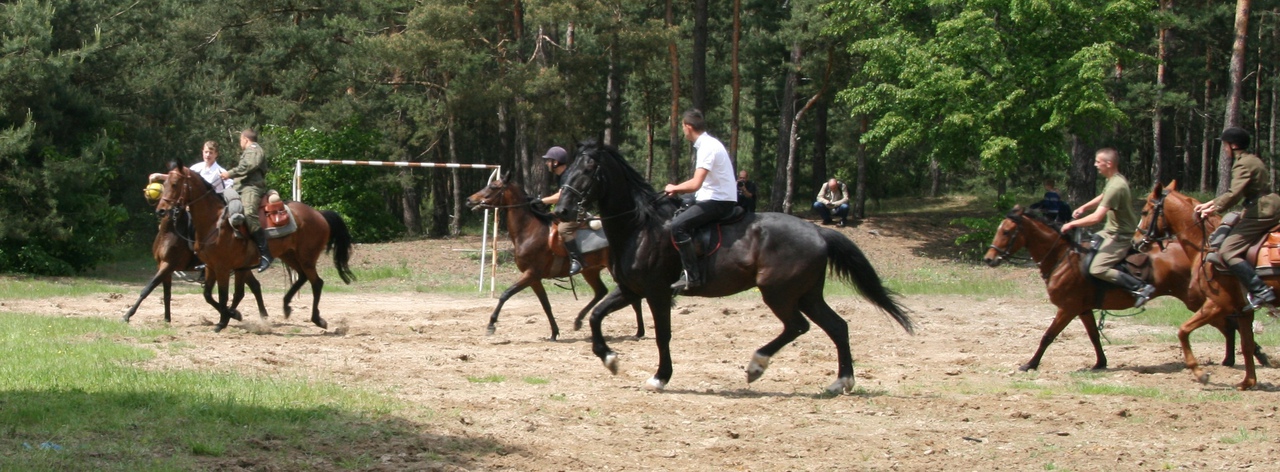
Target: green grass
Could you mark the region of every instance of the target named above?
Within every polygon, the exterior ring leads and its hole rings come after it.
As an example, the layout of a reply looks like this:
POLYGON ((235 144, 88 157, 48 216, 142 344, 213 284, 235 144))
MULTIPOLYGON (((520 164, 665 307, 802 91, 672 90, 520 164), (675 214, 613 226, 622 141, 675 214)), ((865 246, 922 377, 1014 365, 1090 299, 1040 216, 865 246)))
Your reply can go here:
MULTIPOLYGON (((1146 310, 1141 312, 1116 312, 1122 316, 1108 317, 1108 323, 1121 322, 1129 322, 1152 326, 1167 327, 1171 328, 1153 337, 1158 341, 1178 344, 1177 333, 1179 327, 1193 316, 1180 301, 1167 296, 1153 301, 1147 305, 1146 310), (1133 317, 1123 316, 1131 313, 1136 313, 1133 317)), ((1271 318, 1263 312, 1259 312, 1254 318, 1264 326, 1261 333, 1255 332, 1255 340, 1267 354, 1274 355, 1280 354, 1269 351, 1268 347, 1280 345, 1280 321, 1271 318)), ((1209 342, 1217 344, 1224 342, 1223 335, 1216 329, 1207 325, 1193 332, 1190 339, 1194 343, 1209 342)))
POLYGON ((1241 427, 1233 434, 1219 438, 1219 441, 1225 444, 1238 444, 1246 442, 1267 442, 1267 437, 1264 433, 1251 431, 1245 429, 1241 427))
POLYGON ((500 383, 505 382, 506 379, 505 376, 494 374, 484 376, 468 376, 467 380, 472 383, 500 383))
MULTIPOLYGON (((230 373, 151 369, 145 363, 157 354, 152 348, 184 350, 187 346, 154 344, 174 333, 167 329, 142 329, 114 321, 0 313, 0 460, 0 470, 190 470, 224 468, 239 464, 298 470, 305 469, 360 468, 372 465, 370 457, 399 452, 407 445, 429 451, 440 436, 420 433, 423 427, 391 415, 408 406, 364 390, 288 377, 248 377, 230 373), (386 438, 396 438, 397 447, 386 445, 386 438), (368 455, 352 455, 357 450, 368 455)), ((496 449, 492 441, 450 438, 450 452, 480 454, 496 449)))
POLYGON ((120 285, 106 283, 91 279, 79 278, 50 278, 46 277, 38 278, 22 276, 0 276, 0 299, 19 299, 87 296, 101 293, 124 292, 131 291, 120 285))

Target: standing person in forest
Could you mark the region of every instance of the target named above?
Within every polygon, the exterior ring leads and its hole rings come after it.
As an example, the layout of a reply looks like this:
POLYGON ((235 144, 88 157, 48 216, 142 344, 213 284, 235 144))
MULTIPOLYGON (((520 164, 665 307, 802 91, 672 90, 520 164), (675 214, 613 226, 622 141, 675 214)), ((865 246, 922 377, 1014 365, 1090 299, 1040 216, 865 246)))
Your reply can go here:
POLYGON ((848 202, 849 198, 846 184, 832 178, 820 188, 813 208, 821 216, 823 225, 831 225, 833 213, 840 218, 838 226, 842 227, 846 225, 849 208, 848 202))
POLYGON ((738 206, 743 207, 746 213, 751 214, 756 213, 757 195, 758 189, 756 183, 748 179, 748 172, 742 169, 739 173, 737 182, 738 186, 738 206))
MULTIPOLYGON (((1243 309, 1250 312, 1261 306, 1274 304, 1276 297, 1275 293, 1257 274, 1253 266, 1246 261, 1245 254, 1249 247, 1280 221, 1280 197, 1273 192, 1269 179, 1269 170, 1264 162, 1255 154, 1247 152, 1251 141, 1251 135, 1242 128, 1230 127, 1223 131, 1220 138, 1223 146, 1227 146, 1234 158, 1232 168, 1230 184, 1227 191, 1213 200, 1199 204, 1194 209, 1196 214, 1204 218, 1232 207, 1242 201, 1243 211, 1242 217, 1230 229, 1228 234, 1221 244, 1220 255, 1231 273, 1238 278, 1248 293, 1248 305, 1243 309)), ((1229 224, 1224 217, 1223 224, 1229 224)))
POLYGON ((706 132, 705 118, 700 110, 692 109, 684 112, 682 119, 682 128, 685 138, 692 143, 696 151, 694 173, 692 178, 678 184, 667 184, 663 191, 669 195, 694 192, 695 204, 670 220, 667 225, 676 244, 684 271, 680 279, 670 287, 680 291, 701 286, 703 282, 697 264, 697 255, 693 246, 692 232, 698 227, 729 215, 737 204, 737 194, 732 163, 725 147, 720 141, 706 132))
POLYGON ((1090 275, 1129 290, 1135 297, 1134 308, 1143 306, 1155 292, 1155 288, 1131 275, 1114 268, 1127 254, 1132 245, 1132 239, 1139 221, 1133 203, 1128 180, 1118 172, 1118 151, 1112 148, 1103 148, 1095 154, 1095 166, 1098 172, 1106 181, 1102 194, 1079 207, 1072 215, 1075 219, 1064 224, 1061 229, 1064 234, 1074 228, 1091 226, 1105 220, 1105 226, 1099 234, 1104 238, 1097 248, 1097 253, 1088 269, 1090 275), (1091 214, 1081 217, 1090 209, 1095 209, 1091 214))
POLYGON ((269 251, 267 237, 260 224, 257 211, 260 201, 266 190, 265 176, 269 167, 264 152, 257 142, 257 132, 250 128, 246 128, 240 134, 240 145, 242 152, 239 162, 234 168, 221 174, 222 179, 236 179, 235 190, 250 204, 244 205, 243 212, 246 223, 260 251, 260 262, 258 273, 267 270, 274 260, 269 251))
MULTIPOLYGON (((217 141, 206 141, 202 148, 202 160, 188 168, 197 173, 211 185, 217 194, 222 196, 227 205, 228 214, 238 214, 243 211, 243 206, 239 196, 233 187, 234 179, 225 179, 220 176, 226 170, 218 164, 217 160, 219 156, 219 147, 217 141)), ((161 182, 167 180, 169 174, 163 173, 152 173, 149 177, 149 182, 161 182)), ((186 280, 199 282, 203 280, 203 272, 199 273, 198 278, 190 278, 181 271, 174 271, 175 275, 186 280)), ((196 269, 202 268, 202 263, 196 269)), ((234 217, 232 222, 236 223, 234 217)))
MULTIPOLYGON (((576 231, 582 227, 582 223, 575 220, 558 221, 557 230, 570 257, 571 262, 569 276, 577 275, 583 268, 583 255, 576 239, 576 231)), ((557 179, 557 192, 549 196, 541 198, 540 202, 544 205, 552 205, 559 202, 561 195, 561 179, 569 164, 569 157, 567 152, 564 148, 557 146, 552 146, 542 157, 548 169, 557 179)))
POLYGON ((1034 210, 1039 210, 1045 217, 1049 221, 1060 224, 1070 220, 1071 210, 1061 199, 1060 194, 1056 188, 1056 183, 1054 179, 1049 178, 1044 180, 1045 193, 1041 201, 1031 205, 1030 208, 1034 210))

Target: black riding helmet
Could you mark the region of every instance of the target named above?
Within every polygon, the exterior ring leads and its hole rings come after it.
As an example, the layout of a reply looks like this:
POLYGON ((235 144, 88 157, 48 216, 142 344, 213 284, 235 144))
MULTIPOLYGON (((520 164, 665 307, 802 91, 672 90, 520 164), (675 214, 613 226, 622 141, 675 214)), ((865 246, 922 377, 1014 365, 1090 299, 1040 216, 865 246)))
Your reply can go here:
POLYGON ((1248 149, 1251 141, 1251 135, 1245 130, 1238 127, 1231 127, 1224 130, 1220 136, 1220 140, 1225 143, 1230 143, 1235 144, 1241 149, 1248 149))
POLYGON ((555 146, 549 149, 542 158, 545 159, 549 159, 555 161, 560 164, 565 165, 569 164, 569 157, 567 152, 563 147, 555 146))

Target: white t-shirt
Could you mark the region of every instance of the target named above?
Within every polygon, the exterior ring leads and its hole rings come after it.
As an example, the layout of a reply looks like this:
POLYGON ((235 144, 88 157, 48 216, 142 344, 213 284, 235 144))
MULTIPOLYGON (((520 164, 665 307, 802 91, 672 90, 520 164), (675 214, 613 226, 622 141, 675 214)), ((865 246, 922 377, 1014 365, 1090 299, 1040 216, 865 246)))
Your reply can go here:
POLYGON ((216 192, 220 194, 224 192, 225 188, 232 186, 235 179, 221 179, 220 174, 226 171, 215 161, 212 166, 207 166, 203 160, 189 167, 191 170, 196 172, 202 176, 205 180, 211 184, 216 192))
POLYGON ((693 143, 696 150, 695 168, 707 169, 708 173, 701 186, 695 193, 695 201, 737 201, 737 189, 735 175, 728 152, 721 142, 707 133, 703 133, 693 143))

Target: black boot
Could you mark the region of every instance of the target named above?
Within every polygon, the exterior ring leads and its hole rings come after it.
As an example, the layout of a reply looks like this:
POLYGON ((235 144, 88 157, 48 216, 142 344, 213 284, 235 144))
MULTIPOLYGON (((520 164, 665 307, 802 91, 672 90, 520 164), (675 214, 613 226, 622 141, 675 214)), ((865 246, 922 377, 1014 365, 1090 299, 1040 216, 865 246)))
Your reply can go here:
POLYGON ((271 255, 268 245, 268 239, 264 229, 259 229, 253 234, 258 246, 260 253, 260 264, 257 271, 260 273, 268 269, 271 265, 274 259, 271 255))
POLYGON ((568 241, 564 241, 563 243, 570 257, 571 264, 569 272, 569 276, 575 275, 581 272, 584 265, 580 262, 584 259, 580 248, 576 240, 570 240, 568 241))
POLYGON ((1120 271, 1118 279, 1120 285, 1131 292, 1135 298, 1134 308, 1141 307, 1151 298, 1155 291, 1155 287, 1142 281, 1131 275, 1120 271))
POLYGON ((693 246, 693 241, 691 239, 680 242, 677 242, 677 247, 684 270, 680 280, 672 284, 670 288, 680 291, 696 288, 702 285, 701 275, 698 269, 697 260, 697 256, 693 246))
POLYGON ((1276 300, 1276 296, 1271 287, 1261 280, 1252 266, 1246 262, 1241 262, 1230 266, 1229 271, 1239 279, 1241 283, 1247 290, 1247 296, 1248 304, 1241 310, 1246 311, 1252 311, 1264 305, 1272 305, 1276 300))

